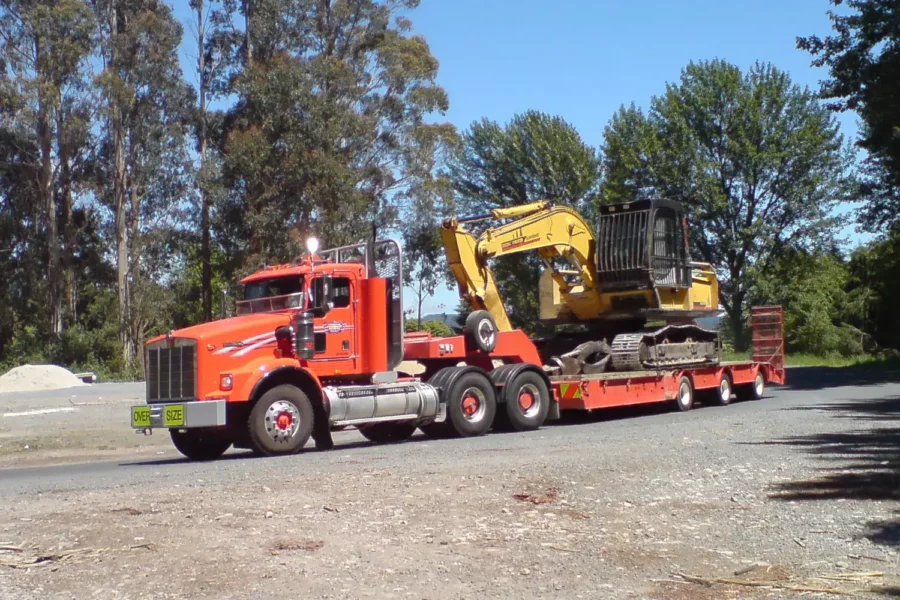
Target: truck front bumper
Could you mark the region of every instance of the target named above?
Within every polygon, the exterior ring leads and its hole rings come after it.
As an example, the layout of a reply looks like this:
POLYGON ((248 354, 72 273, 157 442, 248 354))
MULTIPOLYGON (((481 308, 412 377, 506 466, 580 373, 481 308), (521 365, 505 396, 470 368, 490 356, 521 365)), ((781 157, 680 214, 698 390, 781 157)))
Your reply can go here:
POLYGON ((152 404, 131 407, 131 425, 134 430, 146 430, 154 428, 168 428, 173 429, 213 427, 224 426, 226 422, 226 401, 222 400, 196 401, 174 403, 152 404))

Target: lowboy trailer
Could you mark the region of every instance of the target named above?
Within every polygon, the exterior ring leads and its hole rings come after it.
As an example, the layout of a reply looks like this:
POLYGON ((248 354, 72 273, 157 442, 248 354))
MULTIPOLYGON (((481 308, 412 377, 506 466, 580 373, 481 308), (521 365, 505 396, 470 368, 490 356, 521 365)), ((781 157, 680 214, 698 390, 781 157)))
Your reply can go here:
MULTIPOLYGON (((591 375, 550 376, 545 379, 553 398, 549 418, 557 416, 561 410, 580 411, 670 402, 681 411, 691 410, 697 395, 706 396, 703 400, 721 406, 728 405, 734 399, 759 399, 763 397, 767 384, 785 384, 783 325, 783 309, 778 306, 762 306, 751 309, 751 324, 753 348, 751 361, 721 362, 715 365, 669 370, 603 373, 591 375)), ((407 358, 427 365, 424 378, 437 369, 459 362, 502 373, 506 370, 541 364, 537 349, 523 332, 517 331, 498 332, 496 346, 491 353, 468 352, 463 336, 438 338, 425 334, 414 334, 407 337, 407 358), (495 361, 505 364, 494 367, 495 361)), ((505 382, 510 378, 494 375, 506 403, 514 400, 511 392, 522 393, 519 389, 505 391, 505 382)), ((526 409, 533 401, 527 389, 525 395, 516 397, 526 409)))

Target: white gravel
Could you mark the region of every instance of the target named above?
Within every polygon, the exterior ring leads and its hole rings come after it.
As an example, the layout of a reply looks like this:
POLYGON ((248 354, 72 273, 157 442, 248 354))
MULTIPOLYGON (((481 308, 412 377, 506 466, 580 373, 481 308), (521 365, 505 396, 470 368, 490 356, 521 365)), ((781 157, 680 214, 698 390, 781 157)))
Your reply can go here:
POLYGON ((76 377, 73 373, 62 367, 54 365, 24 365, 12 369, 0 377, 0 393, 42 391, 77 387, 86 385, 83 381, 76 377))

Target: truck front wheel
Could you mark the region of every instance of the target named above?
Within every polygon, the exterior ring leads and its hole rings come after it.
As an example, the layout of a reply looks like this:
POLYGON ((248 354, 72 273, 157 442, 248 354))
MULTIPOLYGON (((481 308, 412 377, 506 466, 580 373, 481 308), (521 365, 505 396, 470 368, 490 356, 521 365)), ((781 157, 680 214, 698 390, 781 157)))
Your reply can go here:
POLYGON ((190 429, 184 430, 170 429, 170 435, 174 446, 184 456, 195 461, 201 461, 214 460, 224 454, 232 444, 232 440, 217 432, 205 431, 201 429, 190 429))
POLYGON ((284 384, 272 388, 262 395, 251 410, 248 422, 248 433, 253 451, 263 455, 280 455, 297 453, 305 446, 312 434, 314 421, 314 414, 312 405, 306 394, 295 386, 284 384))

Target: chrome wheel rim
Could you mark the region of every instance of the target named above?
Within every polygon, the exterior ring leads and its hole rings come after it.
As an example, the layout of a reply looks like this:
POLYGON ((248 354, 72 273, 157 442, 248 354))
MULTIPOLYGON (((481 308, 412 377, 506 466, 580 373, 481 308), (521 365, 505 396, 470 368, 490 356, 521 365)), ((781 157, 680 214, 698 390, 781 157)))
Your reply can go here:
POLYGON ((731 392, 730 383, 727 377, 723 377, 719 387, 720 393, 720 398, 725 402, 729 401, 731 396, 731 392))
POLYGON ((536 416, 540 410, 541 406, 542 398, 538 389, 534 384, 525 384, 519 389, 516 401, 519 408, 523 415, 528 418, 536 416))
POLYGON ((265 425, 266 431, 271 440, 276 443, 288 443, 295 437, 299 429, 300 421, 300 414, 298 409, 292 402, 285 400, 280 400, 271 404, 266 411, 265 416, 265 425))
POLYGON ((764 388, 764 380, 761 374, 758 374, 754 384, 755 392, 757 396, 761 396, 763 392, 764 388))
POLYGON ((483 391, 475 387, 470 387, 463 392, 461 405, 463 417, 468 421, 474 423, 479 422, 484 419, 486 412, 486 397, 483 391))
POLYGON ((679 396, 678 400, 681 405, 685 407, 690 405, 691 401, 691 391, 690 386, 687 382, 683 382, 680 386, 679 391, 679 396))

